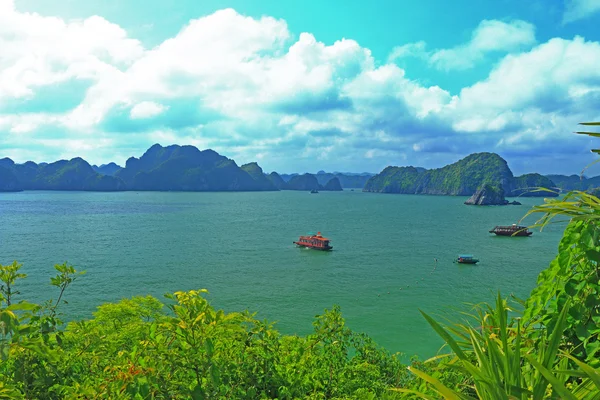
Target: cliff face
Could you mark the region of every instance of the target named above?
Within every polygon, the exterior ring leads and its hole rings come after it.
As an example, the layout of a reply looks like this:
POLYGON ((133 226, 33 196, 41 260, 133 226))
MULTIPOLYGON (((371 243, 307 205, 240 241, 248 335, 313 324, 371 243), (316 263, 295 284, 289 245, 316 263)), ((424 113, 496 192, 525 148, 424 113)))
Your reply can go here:
POLYGON ((22 188, 16 175, 11 169, 0 166, 0 192, 12 192, 21 191, 22 188))
POLYGON ((285 181, 282 178, 277 172, 271 172, 267 177, 276 188, 280 190, 285 189, 287 185, 285 181))
POLYGON ((241 166, 240 168, 247 173, 248 173, 253 180, 262 187, 269 188, 266 190, 279 190, 263 171, 261 167, 255 162, 253 162, 241 166))
MULTIPOLYGON (((515 179, 505 160, 495 153, 474 153, 457 162, 438 169, 425 170, 421 168, 409 167, 387 167, 379 174, 368 180, 363 190, 367 192, 418 194, 470 196, 486 183, 501 187, 505 193, 512 195, 520 194, 524 196, 533 195, 521 188, 531 187, 534 183, 544 187, 550 187, 554 186, 550 180, 540 179, 541 175, 537 174, 531 174, 515 179)), ((552 195, 546 192, 545 196, 552 195)))
POLYGON ((509 203, 504 196, 504 190, 499 186, 495 186, 488 184, 484 184, 463 204, 472 205, 505 205, 509 203))
POLYGON ((330 191, 342 191, 343 189, 341 185, 340 180, 336 177, 335 177, 331 179, 323 186, 323 190, 330 191))

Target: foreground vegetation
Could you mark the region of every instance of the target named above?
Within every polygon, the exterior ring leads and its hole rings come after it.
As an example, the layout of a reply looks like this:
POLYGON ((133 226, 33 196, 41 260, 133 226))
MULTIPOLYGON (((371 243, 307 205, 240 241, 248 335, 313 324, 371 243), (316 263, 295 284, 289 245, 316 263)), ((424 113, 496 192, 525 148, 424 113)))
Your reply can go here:
POLYGON ((18 263, 0 266, 0 399, 199 399, 236 398, 387 399, 397 398, 456 399, 600 399, 600 227, 600 198, 584 192, 571 192, 562 199, 550 199, 530 212, 543 214, 538 226, 543 227, 562 215, 568 222, 555 259, 539 276, 537 286, 526 300, 498 297, 493 305, 476 305, 468 316, 443 325, 427 314, 422 315, 447 344, 449 352, 424 362, 414 361, 407 367, 365 335, 353 332, 346 327, 339 308, 334 307, 315 318, 313 333, 305 337, 282 335, 267 321, 258 321, 250 312, 228 313, 213 308, 203 296, 204 290, 168 294, 164 304, 154 297, 138 297, 100 306, 92 319, 61 324, 59 310, 69 287, 81 274, 68 264, 56 265, 57 274, 50 282, 57 290, 55 299, 40 305, 25 302, 17 289, 19 280, 25 278, 18 263))

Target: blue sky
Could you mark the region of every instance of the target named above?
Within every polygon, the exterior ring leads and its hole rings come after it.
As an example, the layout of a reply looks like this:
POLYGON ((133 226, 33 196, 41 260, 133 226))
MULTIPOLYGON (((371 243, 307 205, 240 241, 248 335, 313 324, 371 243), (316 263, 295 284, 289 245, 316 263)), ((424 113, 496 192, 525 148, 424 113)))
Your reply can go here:
MULTIPOLYGON (((130 155, 139 156, 154 143, 195 145, 201 149, 211 148, 241 163, 256 161, 267 171, 292 172, 325 170, 378 172, 388 165, 412 165, 435 169, 477 151, 494 151, 506 158, 514 172, 577 173, 596 158, 588 149, 599 146, 592 139, 572 134, 580 121, 600 120, 600 0, 515 1, 423 0, 419 2, 381 1, 221 1, 61 0, 0 0, 0 133, 0 157, 8 156, 17 161, 46 161, 81 156, 96 164, 112 161, 122 164, 130 155)), ((587 173, 600 173, 594 166, 587 173)))

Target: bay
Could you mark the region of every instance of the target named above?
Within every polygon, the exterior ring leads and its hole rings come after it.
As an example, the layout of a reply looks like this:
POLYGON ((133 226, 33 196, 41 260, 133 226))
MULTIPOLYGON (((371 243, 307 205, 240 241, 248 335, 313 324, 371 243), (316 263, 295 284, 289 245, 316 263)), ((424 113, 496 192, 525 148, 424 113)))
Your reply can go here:
MULTIPOLYGON (((436 353, 442 343, 420 315, 419 310, 442 317, 457 315, 457 310, 469 309, 465 304, 492 301, 497 291, 525 298, 535 285, 537 275, 555 256, 564 225, 552 226, 527 238, 497 237, 488 233, 493 226, 517 223, 532 205, 542 203, 542 199, 522 198, 522 206, 480 207, 463 205, 466 197, 373 194, 347 190, 314 194, 293 191, 240 193, 121 192, 113 193, 31 191, 0 194, 0 263, 6 264, 18 259, 28 277, 19 284, 20 298, 41 302, 58 294, 49 284, 54 264, 67 261, 86 273, 69 288, 62 309, 68 319, 90 318, 97 305, 131 296, 148 294, 161 298, 165 292, 207 288, 212 305, 230 311, 252 310, 258 318, 276 322, 276 327, 284 334, 310 334, 313 317, 336 304, 340 306, 349 328, 368 334, 389 351, 428 357, 436 353), (335 250, 327 253, 297 248, 292 243, 299 235, 319 231, 331 240, 335 250), (452 263, 458 253, 471 253, 481 260, 476 266, 452 263)), ((524 222, 533 223, 534 216, 524 222)))

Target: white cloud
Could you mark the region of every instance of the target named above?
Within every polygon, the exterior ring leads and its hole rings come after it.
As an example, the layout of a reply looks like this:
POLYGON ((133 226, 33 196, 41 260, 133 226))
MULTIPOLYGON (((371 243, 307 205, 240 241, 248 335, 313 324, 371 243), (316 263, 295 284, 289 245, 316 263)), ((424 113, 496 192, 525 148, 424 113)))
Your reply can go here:
POLYGON ((427 60, 430 56, 429 52, 426 49, 426 44, 423 40, 415 43, 409 43, 401 46, 397 46, 393 48, 392 52, 388 55, 388 62, 391 63, 399 59, 411 57, 421 58, 427 60))
POLYGON ((59 18, 42 16, 35 13, 26 13, 15 11, 13 1, 0 0, 0 99, 8 100, 16 98, 31 97, 39 87, 73 79, 88 79, 97 80, 116 69, 126 67, 144 52, 139 40, 129 38, 122 28, 98 16, 93 16, 86 19, 66 22, 59 18))
POLYGON ((527 22, 519 20, 512 21, 508 23, 496 20, 483 20, 473 33, 471 39, 468 43, 449 49, 437 50, 431 54, 429 61, 434 67, 444 70, 466 69, 471 68, 487 54, 493 52, 510 52, 531 45, 535 43, 535 27, 531 24, 527 22))
POLYGON ((137 104, 131 109, 130 114, 131 119, 141 119, 153 117, 160 114, 164 112, 168 107, 158 103, 150 101, 144 101, 137 104))
MULTIPOLYGON (((0 95, 6 101, 34 98, 44 86, 86 78, 91 84, 79 106, 67 112, 0 112, 0 149, 19 147, 10 154, 26 154, 21 150, 34 144, 46 146, 55 155, 105 157, 137 155, 155 141, 210 147, 243 163, 260 154, 270 171, 294 161, 294 170, 314 168, 312 157, 320 159, 320 168, 375 170, 394 160, 415 165, 453 160, 467 152, 534 148, 542 143, 553 143, 577 121, 593 119, 600 103, 600 44, 579 38, 551 40, 524 51, 535 44, 534 26, 523 21, 482 21, 468 42, 451 49, 428 51, 424 42, 401 46, 390 55, 390 60, 410 56, 423 57, 439 68, 468 68, 492 52, 502 57, 487 77, 454 96, 438 85, 427 86, 409 77, 409 72, 391 63, 377 65, 370 51, 349 38, 326 45, 309 33, 301 33, 294 41, 285 21, 267 17, 253 19, 228 9, 191 21, 178 34, 152 49, 145 49, 119 26, 97 16, 74 22, 13 10, 0 0, 0 46, 5 52, 0 52, 0 95), (69 146, 57 146, 64 139, 69 146)), ((91 158, 92 162, 106 162, 114 160, 91 158)))
POLYGON ((587 18, 593 14, 600 11, 600 0, 565 0, 565 11, 563 15, 563 24, 571 23, 581 19, 587 18))
POLYGON ((483 61, 489 53, 506 53, 516 51, 532 45, 536 42, 535 37, 535 27, 530 23, 520 20, 505 22, 497 20, 483 20, 472 33, 471 38, 468 42, 449 49, 440 49, 429 51, 425 42, 421 41, 400 46, 394 48, 388 57, 388 62, 393 62, 402 58, 413 57, 425 60, 433 67, 442 70, 464 70, 472 68, 479 62, 483 61))
POLYGON ((507 56, 492 70, 488 78, 462 90, 456 109, 478 110, 479 114, 509 110, 522 110, 530 108, 540 108, 548 110, 557 109, 565 110, 566 105, 574 103, 600 88, 600 70, 597 66, 600 61, 600 43, 586 41, 580 37, 576 37, 572 40, 560 39, 556 38, 538 46, 528 52, 507 56))

